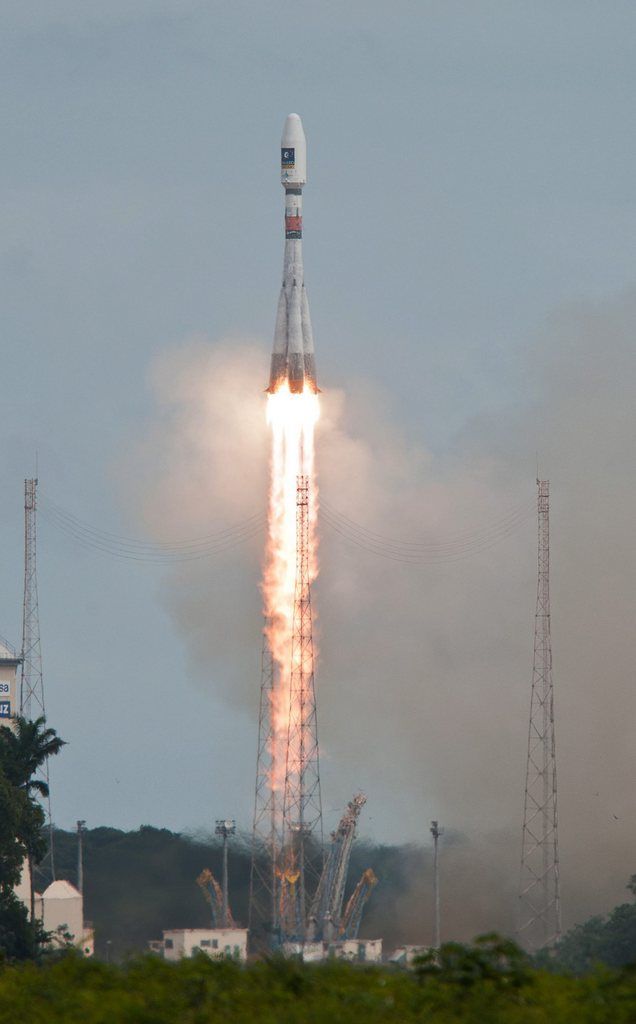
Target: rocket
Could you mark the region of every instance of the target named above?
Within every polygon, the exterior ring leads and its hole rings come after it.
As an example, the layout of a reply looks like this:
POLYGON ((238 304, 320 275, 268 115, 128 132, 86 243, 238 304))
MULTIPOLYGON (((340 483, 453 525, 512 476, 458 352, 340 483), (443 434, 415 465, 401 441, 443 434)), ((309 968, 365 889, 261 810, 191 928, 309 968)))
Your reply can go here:
POLYGON ((285 382, 292 393, 301 393, 307 386, 313 393, 317 392, 313 337, 304 278, 302 247, 302 191, 307 179, 306 166, 306 139, 299 114, 292 113, 286 118, 281 141, 281 180, 285 193, 285 243, 282 285, 278 305, 271 362, 270 379, 267 391, 274 394, 285 382))

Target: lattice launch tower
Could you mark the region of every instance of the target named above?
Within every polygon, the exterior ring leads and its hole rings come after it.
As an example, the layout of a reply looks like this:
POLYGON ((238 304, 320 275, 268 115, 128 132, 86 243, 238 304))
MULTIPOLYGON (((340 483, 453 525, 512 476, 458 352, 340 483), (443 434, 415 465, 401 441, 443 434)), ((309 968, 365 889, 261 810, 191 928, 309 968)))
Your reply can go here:
MULTIPOLYGON (((24 480, 24 583, 20 694, 20 715, 29 720, 46 717, 42 665, 37 574, 37 478, 24 480)), ((48 758, 37 772, 50 793, 43 800, 49 839, 49 850, 40 867, 49 866, 54 881, 55 874, 48 758)))
POLYGON ((549 518, 549 480, 537 480, 538 494, 538 582, 535 620, 533 665, 527 757, 521 863, 518 934, 521 941, 532 950, 551 945, 560 938, 561 932, 555 729, 550 610, 550 541, 549 518))

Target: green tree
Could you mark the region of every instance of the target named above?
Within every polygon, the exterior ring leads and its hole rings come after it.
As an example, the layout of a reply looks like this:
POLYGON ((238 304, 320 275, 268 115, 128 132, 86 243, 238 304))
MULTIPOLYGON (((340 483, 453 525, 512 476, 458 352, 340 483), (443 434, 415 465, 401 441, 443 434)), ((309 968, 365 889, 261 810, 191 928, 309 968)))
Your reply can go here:
MULTIPOLYGON (((17 877, 11 884, 12 889, 18 880, 25 852, 30 872, 30 910, 31 924, 35 924, 35 896, 33 872, 34 867, 42 858, 46 850, 46 843, 43 836, 44 814, 34 795, 47 797, 49 792, 48 784, 36 774, 48 758, 59 753, 64 743, 54 730, 46 726, 45 718, 41 717, 32 721, 17 715, 12 728, 5 726, 0 727, 0 775, 13 793, 7 797, 14 816, 8 828, 22 853, 17 877)), ((6 834, 7 855, 11 861, 11 843, 6 834)))
MULTIPOLYGON (((625 903, 618 906, 606 917, 596 916, 573 928, 564 935, 554 951, 537 959, 537 965, 549 969, 569 971, 576 974, 584 974, 600 963, 616 969, 636 962, 636 904, 625 903)), ((636 896, 636 876, 632 876, 627 889, 636 896)))
POLYGON ((48 786, 43 780, 36 777, 36 773, 49 757, 57 755, 65 743, 52 728, 46 727, 46 721, 43 716, 31 721, 19 715, 14 719, 14 727, 2 726, 0 730, 0 767, 11 784, 31 794, 35 792, 44 797, 48 796, 48 786))
POLYGON ((11 785, 0 769, 0 892, 11 891, 19 880, 26 849, 18 839, 18 833, 21 828, 25 802, 24 796, 11 785))
POLYGON ((26 854, 26 845, 17 837, 22 831, 24 819, 29 812, 29 800, 26 794, 10 784, 1 770, 0 773, 0 955, 10 959, 21 959, 31 955, 33 949, 32 930, 25 907, 15 894, 14 888, 19 881, 26 854))
POLYGON ((490 933, 477 937, 471 946, 454 942, 443 943, 439 950, 432 949, 415 959, 415 972, 420 981, 452 984, 459 988, 469 989, 476 984, 486 981, 504 988, 517 988, 527 983, 531 977, 529 958, 514 942, 495 933, 490 933))

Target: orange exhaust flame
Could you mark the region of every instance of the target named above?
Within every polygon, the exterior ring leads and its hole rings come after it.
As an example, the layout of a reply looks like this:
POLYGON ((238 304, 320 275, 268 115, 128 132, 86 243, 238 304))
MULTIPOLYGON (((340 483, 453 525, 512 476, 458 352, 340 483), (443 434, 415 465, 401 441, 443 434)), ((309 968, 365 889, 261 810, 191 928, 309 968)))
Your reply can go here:
POLYGON ((319 415, 319 400, 316 394, 306 389, 301 394, 292 394, 285 383, 278 391, 268 396, 267 419, 271 432, 271 453, 267 543, 263 582, 265 630, 274 666, 274 679, 271 712, 272 750, 271 786, 275 794, 283 794, 285 781, 286 751, 290 712, 290 685, 296 562, 297 477, 302 474, 308 478, 311 498, 309 509, 309 577, 311 583, 317 576, 316 516, 317 512, 314 445, 314 431, 319 415))

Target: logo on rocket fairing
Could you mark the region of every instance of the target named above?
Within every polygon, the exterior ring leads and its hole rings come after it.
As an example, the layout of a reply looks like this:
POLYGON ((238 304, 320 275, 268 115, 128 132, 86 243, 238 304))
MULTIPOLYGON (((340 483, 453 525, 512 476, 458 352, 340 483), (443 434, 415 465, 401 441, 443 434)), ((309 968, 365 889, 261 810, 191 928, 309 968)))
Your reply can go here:
POLYGON ((295 148, 281 148, 281 168, 293 168, 295 165, 295 148))

